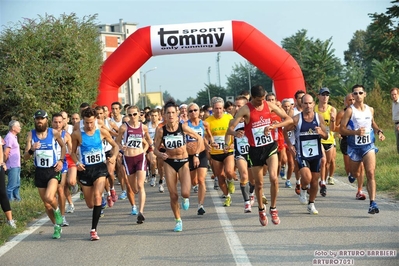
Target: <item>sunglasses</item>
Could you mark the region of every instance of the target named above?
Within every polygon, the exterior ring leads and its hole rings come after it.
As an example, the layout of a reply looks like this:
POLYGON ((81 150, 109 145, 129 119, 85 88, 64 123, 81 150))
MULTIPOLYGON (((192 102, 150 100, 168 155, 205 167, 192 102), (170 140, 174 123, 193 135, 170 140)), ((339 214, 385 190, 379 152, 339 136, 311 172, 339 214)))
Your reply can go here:
POLYGON ((355 95, 359 95, 357 94, 361 95, 365 93, 362 91, 358 91, 360 92, 354 92, 351 94, 355 95))
POLYGON ((329 96, 331 94, 327 93, 323 93, 323 94, 320 95, 322 96, 329 96))
POLYGON ((136 116, 137 116, 138 113, 134 113, 132 114, 128 114, 129 117, 136 116))
POLYGON ((189 110, 189 113, 197 112, 199 110, 197 109, 192 109, 194 110, 189 110))

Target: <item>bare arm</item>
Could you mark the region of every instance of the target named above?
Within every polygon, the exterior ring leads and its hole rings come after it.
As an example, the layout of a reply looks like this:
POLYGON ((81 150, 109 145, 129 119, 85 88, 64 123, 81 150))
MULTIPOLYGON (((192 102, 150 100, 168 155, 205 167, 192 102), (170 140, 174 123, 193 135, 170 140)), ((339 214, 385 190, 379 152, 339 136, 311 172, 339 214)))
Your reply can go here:
POLYGON ((32 156, 34 151, 35 151, 35 147, 32 147, 32 143, 31 145, 32 139, 32 133, 30 130, 27 135, 26 141, 26 145, 24 155, 24 160, 28 160, 32 156), (30 149, 32 154, 29 153, 29 151, 30 149))
POLYGON ((184 133, 188 135, 197 140, 198 143, 196 152, 198 155, 201 151, 201 147, 204 147, 203 139, 200 135, 195 132, 185 123, 186 124, 182 124, 182 126, 184 133))
POLYGON ((117 144, 111 136, 111 135, 108 130, 102 129, 101 130, 101 135, 102 139, 105 139, 112 147, 112 153, 111 151, 112 156, 108 158, 108 161, 113 164, 116 162, 116 158, 117 158, 119 152, 119 148, 117 144))

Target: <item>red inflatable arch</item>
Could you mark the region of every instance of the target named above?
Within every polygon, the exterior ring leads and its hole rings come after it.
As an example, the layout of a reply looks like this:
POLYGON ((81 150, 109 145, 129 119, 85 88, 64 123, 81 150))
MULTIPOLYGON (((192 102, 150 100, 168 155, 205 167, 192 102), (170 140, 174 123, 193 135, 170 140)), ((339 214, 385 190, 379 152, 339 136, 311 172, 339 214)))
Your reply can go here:
POLYGON ((148 26, 137 30, 116 49, 103 64, 100 80, 97 104, 110 106, 111 102, 118 101, 118 89, 129 78, 149 59, 153 56, 167 54, 230 51, 235 51, 245 58, 271 78, 274 83, 277 99, 292 98, 298 89, 306 90, 301 69, 293 57, 254 27, 242 21, 221 21, 215 22, 182 24, 153 26, 148 26))

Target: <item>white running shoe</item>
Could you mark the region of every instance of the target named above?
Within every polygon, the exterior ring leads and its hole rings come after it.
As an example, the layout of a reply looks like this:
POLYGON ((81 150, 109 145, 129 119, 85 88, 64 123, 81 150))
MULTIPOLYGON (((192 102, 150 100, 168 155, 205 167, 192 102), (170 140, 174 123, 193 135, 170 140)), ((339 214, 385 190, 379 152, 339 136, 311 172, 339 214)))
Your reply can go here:
POLYGON ((314 203, 309 203, 307 209, 310 214, 317 215, 318 213, 318 212, 315 207, 314 203))
POLYGON ((150 186, 153 187, 155 186, 156 178, 155 177, 151 177, 150 186))
POLYGON ((159 187, 159 192, 162 193, 164 192, 164 188, 163 184, 160 184, 159 187))
POLYGON ((301 204, 307 204, 307 190, 303 190, 301 187, 300 191, 299 200, 301 204))

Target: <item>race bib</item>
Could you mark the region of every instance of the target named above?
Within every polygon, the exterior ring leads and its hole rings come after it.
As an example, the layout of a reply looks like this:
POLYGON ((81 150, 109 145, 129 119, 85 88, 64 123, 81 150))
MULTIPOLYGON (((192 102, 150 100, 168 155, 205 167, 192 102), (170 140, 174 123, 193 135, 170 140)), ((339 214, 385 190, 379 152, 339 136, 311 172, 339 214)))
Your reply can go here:
POLYGON ((129 135, 128 137, 126 146, 129 148, 133 148, 137 149, 142 148, 142 138, 138 137, 135 137, 134 135, 129 135))
POLYGON ((315 140, 307 140, 301 141, 302 155, 305 158, 309 158, 314 157, 319 155, 318 143, 317 140, 313 139, 315 140))
POLYGON ((370 132, 367 132, 363 135, 355 135, 355 144, 358 145, 364 145, 369 144, 371 143, 371 139, 370 132))
POLYGON ((38 150, 35 152, 35 156, 38 168, 39 167, 44 167, 42 168, 50 167, 54 166, 53 157, 53 151, 51 150, 38 150))
MULTIPOLYGON (((200 136, 203 137, 202 134, 203 136, 202 130, 200 129, 194 129, 192 130, 200 136)), ((187 136, 187 140, 190 141, 196 141, 198 140, 188 135, 187 136)))
POLYGON ((214 141, 218 146, 218 147, 214 149, 218 150, 224 150, 225 146, 225 137, 223 136, 214 136, 214 141))
POLYGON ((242 155, 248 154, 249 150, 249 145, 247 137, 243 136, 245 137, 240 138, 236 138, 237 148, 239 153, 242 155))
POLYGON ((85 152, 83 155, 85 163, 83 164, 87 165, 91 165, 96 164, 102 162, 101 155, 102 154, 101 150, 94 150, 90 152, 85 152))
POLYGON ((173 149, 181 147, 184 145, 183 138, 183 136, 181 135, 173 136, 175 135, 168 135, 164 137, 165 147, 167 149, 173 149))
POLYGON ((264 130, 266 126, 261 126, 263 127, 252 128, 252 134, 254 139, 255 145, 255 147, 258 147, 267 145, 274 142, 272 141, 274 141, 270 132, 269 131, 268 135, 264 135, 264 130))

